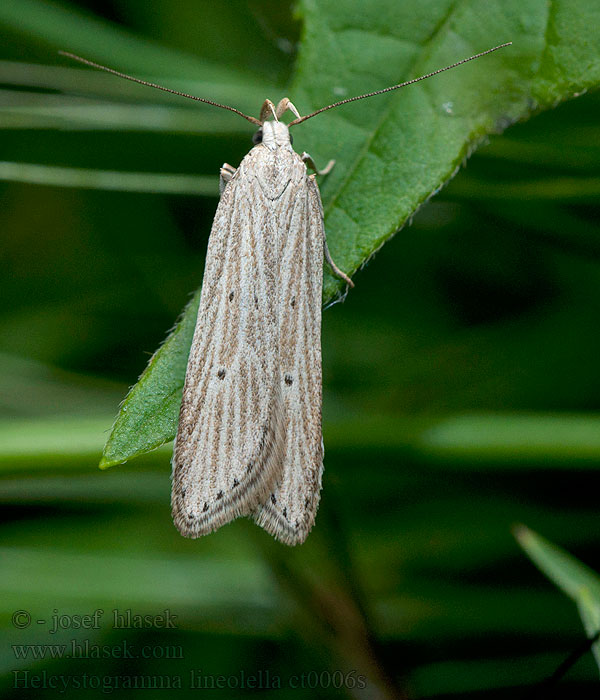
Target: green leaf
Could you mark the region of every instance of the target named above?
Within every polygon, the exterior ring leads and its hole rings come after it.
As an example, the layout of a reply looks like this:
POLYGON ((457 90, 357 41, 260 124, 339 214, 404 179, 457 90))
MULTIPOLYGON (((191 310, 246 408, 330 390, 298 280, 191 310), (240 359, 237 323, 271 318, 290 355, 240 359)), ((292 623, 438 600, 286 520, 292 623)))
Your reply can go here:
MULTIPOLYGON (((53 50, 66 50, 83 55, 99 62, 115 64, 130 72, 145 72, 150 70, 156 75, 180 75, 185 72, 188 77, 205 80, 208 72, 216 84, 238 82, 243 70, 240 66, 234 71, 214 64, 198 57, 131 34, 127 29, 98 18, 73 6, 65 7, 40 0, 4 0, 0 5, 0 26, 5 31, 22 39, 29 40, 53 50)), ((247 71, 247 79, 253 83, 252 73, 247 71)), ((57 58, 64 65, 65 61, 57 58)))
MULTIPOLYGON (((524 526, 519 526, 515 531, 515 535, 519 543, 538 568, 549 578, 568 596, 577 604, 587 635, 590 639, 600 631, 600 576, 565 551, 524 526)), ((597 663, 600 669, 600 641, 592 646, 597 663)))
POLYGON ((268 611, 272 610, 277 594, 263 564, 252 560, 220 560, 216 557, 191 559, 185 556, 129 555, 116 555, 112 552, 75 553, 59 546, 45 552, 39 548, 4 547, 0 550, 7 567, 0 583, 1 600, 0 613, 5 616, 21 600, 28 599, 37 611, 51 606, 47 601, 60 600, 66 604, 95 605, 100 599, 108 610, 115 599, 129 601, 144 610, 155 608, 168 597, 176 608, 193 610, 206 606, 240 606, 268 611), (65 576, 64 571, 78 571, 78 576, 65 576), (201 581, 201 585, 190 587, 189 580, 201 581))
MULTIPOLYGON (((512 41, 514 46, 405 89, 335 109, 299 126, 296 137, 297 150, 308 150, 319 164, 335 157, 337 166, 321 186, 328 238, 333 257, 342 270, 354 273, 381 245, 397 232, 423 203, 454 175, 463 161, 485 137, 600 83, 600 56, 596 33, 600 18, 600 8, 581 0, 492 0, 483 8, 474 0, 458 3, 453 1, 399 2, 392 0, 365 3, 354 0, 303 0, 300 10, 304 23, 304 37, 296 77, 289 92, 301 114, 346 97, 382 88, 421 75, 503 42, 512 41)), ((103 466, 114 465, 173 438, 196 310, 195 305, 189 305, 176 329, 126 398, 103 457, 103 466)), ((325 274, 323 303, 331 302, 340 292, 339 280, 325 274)))
POLYGON ((567 464, 571 467, 598 469, 600 461, 600 417, 593 414, 571 414, 497 413, 465 413, 445 417, 424 430, 415 441, 421 455, 443 464, 446 469, 453 464, 461 470, 470 465, 479 469, 514 466, 519 467, 536 464, 546 470, 551 466, 560 468, 567 464))
MULTIPOLYGON (((128 103, 118 102, 124 96, 110 93, 105 82, 99 83, 91 78, 100 74, 87 71, 85 79, 80 69, 48 68, 44 71, 30 64, 9 64, 0 62, 0 82, 11 80, 21 86, 30 85, 37 88, 51 87, 55 90, 84 91, 91 96, 84 98, 44 93, 9 90, 0 90, 0 129, 67 130, 101 130, 105 132, 148 132, 160 134, 193 134, 197 136, 216 135, 239 135, 245 139, 248 130, 233 113, 225 119, 221 111, 192 109, 186 101, 183 105, 161 104, 158 96, 152 93, 153 101, 148 104, 134 104, 140 98, 139 94, 127 92, 128 103), (26 75, 22 70, 25 66, 31 68, 26 75), (14 70, 12 66, 18 66, 20 70, 14 70), (41 73, 38 79, 31 77, 41 73), (99 95, 104 95, 104 99, 98 99, 99 95)), ((211 86, 204 87, 190 84, 187 89, 202 94, 212 94, 211 86)), ((239 88, 232 88, 229 101, 239 102, 239 88)), ((247 98, 248 107, 253 106, 254 100, 247 98)))
POLYGON ((138 382, 129 393, 121 406, 117 420, 105 446, 100 466, 106 468, 156 448, 174 437, 176 430, 183 380, 173 379, 184 377, 197 314, 200 295, 199 290, 189 303, 180 320, 163 345, 156 351, 138 382))
POLYGON ((0 161, 0 181, 26 182, 34 184, 98 189, 102 190, 159 193, 179 193, 186 192, 191 195, 204 195, 213 196, 217 194, 217 184, 214 177, 195 175, 130 172, 50 166, 35 164, 0 161))

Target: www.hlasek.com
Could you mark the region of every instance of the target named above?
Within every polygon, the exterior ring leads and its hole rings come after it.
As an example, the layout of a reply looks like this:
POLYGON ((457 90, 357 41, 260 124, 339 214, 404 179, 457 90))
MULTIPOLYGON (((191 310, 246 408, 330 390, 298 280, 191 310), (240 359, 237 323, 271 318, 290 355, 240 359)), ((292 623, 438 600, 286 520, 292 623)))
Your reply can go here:
POLYGON ((184 658, 183 646, 179 645, 146 645, 142 646, 134 645, 125 640, 113 645, 94 643, 87 640, 72 640, 68 643, 62 644, 12 644, 13 655, 17 659, 41 660, 46 659, 180 659, 184 658))
POLYGON ((133 676, 115 675, 98 675, 85 673, 73 675, 61 674, 50 674, 45 671, 34 673, 27 670, 13 671, 13 688, 22 690, 31 689, 40 690, 51 689, 63 693, 69 690, 98 690, 106 694, 119 690, 140 689, 158 689, 227 690, 234 689, 271 690, 284 688, 295 689, 364 689, 368 683, 366 677, 354 671, 310 671, 285 677, 272 673, 268 670, 260 670, 249 673, 242 671, 236 674, 226 675, 205 674, 199 669, 191 669, 187 675, 137 675, 133 676))

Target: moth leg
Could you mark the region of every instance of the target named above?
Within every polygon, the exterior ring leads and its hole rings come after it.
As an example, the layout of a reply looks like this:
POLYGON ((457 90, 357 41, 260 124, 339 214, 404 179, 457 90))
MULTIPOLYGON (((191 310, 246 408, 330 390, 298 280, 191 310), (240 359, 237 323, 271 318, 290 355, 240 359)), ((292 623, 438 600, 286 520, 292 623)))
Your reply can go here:
POLYGON ((220 170, 220 180, 219 184, 220 194, 222 194, 226 185, 231 179, 236 172, 236 168, 226 163, 224 163, 220 170))
POLYGON ((325 168, 321 170, 318 169, 311 156, 304 151, 301 157, 304 163, 313 170, 314 170, 317 175, 326 175, 331 171, 335 164, 335 160, 330 160, 325 168))
POLYGON ((342 271, 338 267, 332 259, 327 243, 325 235, 323 239, 324 245, 324 255, 327 262, 336 276, 348 284, 352 288, 355 286, 352 280, 342 271))

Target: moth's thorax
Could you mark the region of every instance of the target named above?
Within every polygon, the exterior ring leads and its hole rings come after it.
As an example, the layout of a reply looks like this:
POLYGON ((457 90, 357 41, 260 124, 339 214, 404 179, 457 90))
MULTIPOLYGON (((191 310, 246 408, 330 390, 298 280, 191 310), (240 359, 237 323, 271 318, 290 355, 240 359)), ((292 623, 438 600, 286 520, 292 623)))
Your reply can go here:
POLYGON ((290 150, 293 150, 291 144, 289 131, 287 125, 280 121, 273 121, 265 121, 262 126, 262 144, 271 150, 276 150, 277 148, 286 147, 290 150))

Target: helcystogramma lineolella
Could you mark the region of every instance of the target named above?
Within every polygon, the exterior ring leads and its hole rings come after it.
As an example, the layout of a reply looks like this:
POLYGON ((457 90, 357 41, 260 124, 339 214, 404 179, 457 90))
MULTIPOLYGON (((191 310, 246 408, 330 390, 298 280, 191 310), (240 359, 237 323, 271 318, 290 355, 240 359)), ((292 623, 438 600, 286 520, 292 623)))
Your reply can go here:
POLYGON ((279 540, 291 546, 303 542, 313 526, 320 496, 323 462, 321 418, 321 353, 320 340, 323 255, 334 273, 352 287, 352 281, 333 263, 327 247, 321 201, 315 175, 328 173, 334 161, 319 173, 309 155, 294 152, 289 128, 333 107, 394 90, 430 77, 509 45, 503 44, 425 75, 384 89, 342 100, 302 117, 287 97, 276 106, 269 100, 264 101, 258 120, 228 106, 144 81, 68 53, 62 55, 133 81, 229 110, 260 126, 253 139, 255 145, 237 169, 225 164, 221 169, 221 197, 211 231, 197 320, 188 362, 173 457, 172 504, 173 520, 183 536, 199 537, 240 516, 249 516, 279 540), (296 117, 288 126, 279 119, 289 109, 296 117), (310 176, 306 165, 316 171, 310 176))

